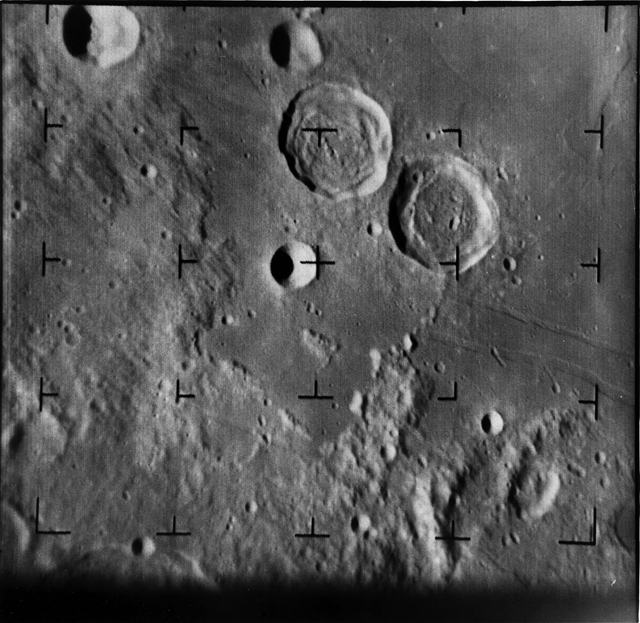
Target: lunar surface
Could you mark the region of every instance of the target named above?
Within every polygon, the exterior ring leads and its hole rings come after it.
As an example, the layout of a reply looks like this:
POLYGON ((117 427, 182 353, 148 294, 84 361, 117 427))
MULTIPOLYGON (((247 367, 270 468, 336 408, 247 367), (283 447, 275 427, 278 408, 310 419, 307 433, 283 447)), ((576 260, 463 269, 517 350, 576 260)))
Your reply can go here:
POLYGON ((634 336, 637 240, 635 203, 638 16, 634 6, 418 7, 73 6, 3 3, 3 325, 0 544, 4 620, 244 620, 637 621, 637 355, 634 336))

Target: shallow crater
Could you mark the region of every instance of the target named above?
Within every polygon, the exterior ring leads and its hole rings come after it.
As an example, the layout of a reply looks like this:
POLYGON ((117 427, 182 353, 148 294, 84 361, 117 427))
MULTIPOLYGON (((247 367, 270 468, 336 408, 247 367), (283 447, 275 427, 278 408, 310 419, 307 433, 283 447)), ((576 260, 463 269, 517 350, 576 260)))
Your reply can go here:
POLYGON ((499 235, 499 210, 490 190, 478 171, 462 159, 451 155, 436 156, 405 166, 401 174, 391 202, 389 218, 389 224, 396 243, 402 252, 429 269, 436 270, 442 262, 452 262, 458 256, 460 274, 464 272, 479 262, 496 242, 499 235))
POLYGON ((346 85, 323 83, 302 91, 296 96, 285 113, 280 137, 281 147, 293 174, 315 193, 337 201, 370 195, 379 189, 386 179, 388 162, 391 154, 392 138, 389 119, 380 105, 362 91, 346 85))

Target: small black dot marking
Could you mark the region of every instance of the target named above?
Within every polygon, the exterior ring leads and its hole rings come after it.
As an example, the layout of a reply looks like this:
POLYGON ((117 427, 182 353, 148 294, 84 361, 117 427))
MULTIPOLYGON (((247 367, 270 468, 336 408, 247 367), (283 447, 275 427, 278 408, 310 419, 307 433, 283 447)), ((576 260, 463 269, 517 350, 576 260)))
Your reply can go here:
POLYGON ((461 129, 442 129, 442 132, 447 133, 453 133, 457 134, 457 140, 458 148, 461 148, 462 140, 462 133, 461 129))
POLYGON ((48 132, 50 128, 61 128, 65 127, 61 124, 52 124, 48 123, 48 108, 45 107, 44 114, 44 142, 47 143, 48 139, 48 132))
POLYGON ((590 537, 588 541, 572 540, 559 540, 558 543, 564 545, 592 546, 596 546, 597 542, 597 528, 596 507, 593 508, 592 524, 590 530, 590 537))
POLYGON ((60 394, 53 392, 43 392, 43 377, 40 377, 39 403, 39 412, 42 412, 43 404, 43 399, 46 397, 56 397, 60 394))
POLYGON ((320 400, 332 400, 334 397, 330 395, 318 395, 318 381, 314 380, 314 395, 299 395, 298 397, 299 399, 320 400))
POLYGON ((61 535, 70 535, 71 533, 70 531, 56 530, 40 530, 39 525, 39 496, 36 499, 36 518, 35 533, 38 535, 50 535, 54 536, 61 535))
POLYGON ((581 267, 588 268, 596 268, 596 283, 600 284, 601 268, 601 251, 599 246, 597 249, 596 260, 595 262, 585 263, 580 263, 581 267))
POLYGON ((180 390, 180 381, 181 380, 177 379, 176 388, 176 397, 175 401, 178 405, 181 398, 182 399, 195 398, 195 394, 187 393, 181 393, 180 390))
POLYGON ((455 261, 438 262, 442 266, 455 266, 455 277, 456 281, 459 281, 459 247, 460 246, 456 245, 455 252, 455 261))
POLYGON ((183 259, 182 254, 182 248, 179 244, 178 255, 178 278, 181 279, 182 277, 182 264, 194 264, 199 262, 195 259, 183 259))
POLYGON ((181 126, 180 129, 180 144, 182 147, 184 140, 184 133, 187 131, 197 131, 200 129, 196 126, 181 126))
POLYGON ((156 532, 156 536, 168 536, 172 537, 181 536, 190 536, 192 532, 188 531, 176 531, 176 517, 174 514, 172 525, 172 531, 168 532, 156 532))
POLYGON ((315 519, 316 518, 312 517, 311 524, 311 533, 296 533, 294 536, 297 538, 328 538, 331 536, 328 534, 315 534, 315 519))
POLYGON ((318 147, 322 146, 321 145, 321 137, 323 132, 328 133, 338 133, 338 128, 332 128, 322 127, 320 128, 302 128, 302 132, 317 132, 317 137, 318 147))
POLYGON ((453 541, 471 541, 470 537, 461 537, 455 535, 455 523, 452 519, 451 524, 451 529, 450 536, 436 536, 434 540, 453 541))
POLYGON ((437 397, 438 402, 439 401, 456 401, 457 399, 457 383, 455 380, 453 383, 453 396, 437 397))
POLYGON ((604 147, 604 115, 600 115, 600 125, 599 129, 593 130, 584 130, 584 133, 591 134, 598 134, 600 138, 599 141, 599 148, 602 150, 604 147))
POLYGON ((327 260, 320 260, 320 249, 318 245, 316 245, 315 250, 316 260, 301 260, 300 263, 303 264, 316 264, 316 280, 319 280, 320 274, 320 265, 335 265, 335 261, 327 260))
POLYGON ((598 421, 599 396, 599 387, 596 382, 594 390, 594 400, 578 400, 579 404, 594 405, 594 412, 595 420, 598 421))
POLYGON ((42 277, 46 277, 46 262, 62 262, 61 258, 57 257, 47 257, 46 252, 46 244, 43 240, 42 247, 42 254, 41 271, 42 277))

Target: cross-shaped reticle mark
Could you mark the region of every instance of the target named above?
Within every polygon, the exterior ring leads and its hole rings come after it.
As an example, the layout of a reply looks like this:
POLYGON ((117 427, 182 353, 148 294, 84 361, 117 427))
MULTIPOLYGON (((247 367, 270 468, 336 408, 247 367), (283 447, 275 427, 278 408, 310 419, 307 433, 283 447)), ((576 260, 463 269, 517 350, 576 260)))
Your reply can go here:
POLYGON ((188 531, 176 531, 176 517, 174 514, 172 524, 172 531, 168 532, 156 532, 156 536, 168 536, 172 537, 183 536, 190 536, 192 532, 188 531))
POLYGON ((48 139, 48 130, 51 128, 61 128, 65 127, 61 124, 52 124, 48 123, 48 108, 45 107, 44 114, 44 142, 46 143, 48 139))
POLYGON ((451 396, 437 397, 438 402, 439 401, 456 401, 457 399, 457 383, 455 380, 453 383, 453 395, 451 396))
POLYGON ((43 406, 43 399, 46 397, 58 397, 60 394, 53 392, 43 392, 43 377, 40 377, 39 401, 39 412, 42 412, 43 406))
POLYGON ((38 535, 68 535, 72 533, 70 531, 58 530, 40 530, 39 525, 39 496, 36 499, 36 509, 35 532, 38 535))
POLYGON ((187 131, 198 131, 199 128, 196 126, 181 126, 180 129, 180 144, 182 147, 184 140, 184 132, 187 131))
POLYGON ((336 261, 326 260, 320 260, 320 249, 319 245, 316 245, 315 250, 315 260, 299 260, 301 264, 316 264, 316 280, 319 280, 320 274, 320 265, 335 265, 336 261))
POLYGON ((564 545, 594 546, 597 544, 597 527, 596 508, 594 505, 593 511, 592 524, 590 530, 590 537, 588 541, 572 540, 559 540, 558 543, 564 545))
POLYGON ((297 538, 328 538, 331 536, 328 534, 315 534, 315 520, 312 516, 311 523, 311 533, 296 533, 294 536, 297 538))
POLYGON ((455 541, 470 541, 470 537, 461 537, 455 535, 455 523, 452 519, 451 524, 451 529, 450 536, 436 536, 434 540, 455 541))
POLYGON ((594 400, 578 400, 578 403, 581 404, 594 405, 594 412, 595 420, 598 421, 599 397, 599 387, 596 382, 594 392, 594 400))
POLYGON ((449 128, 451 129, 442 129, 443 134, 444 133, 453 133, 457 134, 457 138, 458 148, 461 148, 462 138, 462 133, 461 129, 453 128, 449 128))
POLYGON ((314 395, 299 395, 298 397, 299 399, 316 400, 332 400, 334 397, 331 395, 318 395, 318 381, 314 380, 314 395))
POLYGON ((600 281, 601 269, 601 251, 599 246, 597 249, 596 260, 594 264, 594 262, 588 263, 581 263, 580 266, 586 268, 596 268, 596 281, 599 285, 600 281))
POLYGON ((584 130, 584 133, 591 134, 599 134, 600 138, 599 143, 600 150, 604 148, 604 115, 600 114, 600 125, 599 129, 593 130, 584 130))
POLYGON ((178 278, 181 279, 182 277, 182 264, 194 264, 199 262, 195 259, 183 259, 182 254, 182 247, 180 243, 179 247, 178 260, 179 267, 178 265, 178 278))
POLYGON ((459 247, 460 246, 456 245, 455 250, 455 261, 438 262, 442 266, 455 266, 455 277, 456 281, 459 281, 459 247))
POLYGON ((302 128, 302 132, 316 132, 318 140, 318 147, 322 146, 321 145, 321 137, 323 132, 330 133, 338 133, 338 128, 330 128, 322 127, 320 128, 302 128))
POLYGON ((175 401, 178 405, 181 398, 182 399, 195 398, 195 394, 189 393, 181 393, 180 390, 180 381, 181 380, 177 379, 176 388, 176 397, 175 401))
POLYGON ((41 273, 44 278, 46 274, 46 262, 62 262, 61 258, 57 257, 46 257, 46 244, 43 240, 42 247, 42 252, 41 273))

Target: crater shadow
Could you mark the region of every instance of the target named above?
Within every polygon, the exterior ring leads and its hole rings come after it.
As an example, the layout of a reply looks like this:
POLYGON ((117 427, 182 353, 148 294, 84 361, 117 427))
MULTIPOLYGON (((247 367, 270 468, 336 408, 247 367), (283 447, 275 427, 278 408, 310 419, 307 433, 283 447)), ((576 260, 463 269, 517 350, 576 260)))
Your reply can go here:
POLYGON ((286 68, 290 64, 291 50, 291 41, 288 28, 286 24, 281 24, 274 29, 271 35, 270 42, 270 53, 275 63, 282 68, 286 68))
POLYGON ((287 251, 285 247, 280 247, 273 255, 270 266, 272 276, 279 285, 283 285, 292 274, 294 270, 294 264, 293 260, 287 251))
POLYGON ((91 16, 85 7, 81 5, 74 5, 69 8, 63 19, 62 35, 65 46, 70 55, 76 58, 82 58, 86 56, 88 51, 88 45, 91 39, 91 28, 92 20, 91 16))
POLYGON ((401 252, 406 255, 407 253, 407 238, 402 229, 400 222, 400 213, 403 203, 406 198, 407 188, 407 179, 408 173, 407 169, 403 169, 400 173, 397 183, 389 203, 388 222, 389 229, 396 244, 401 252))

